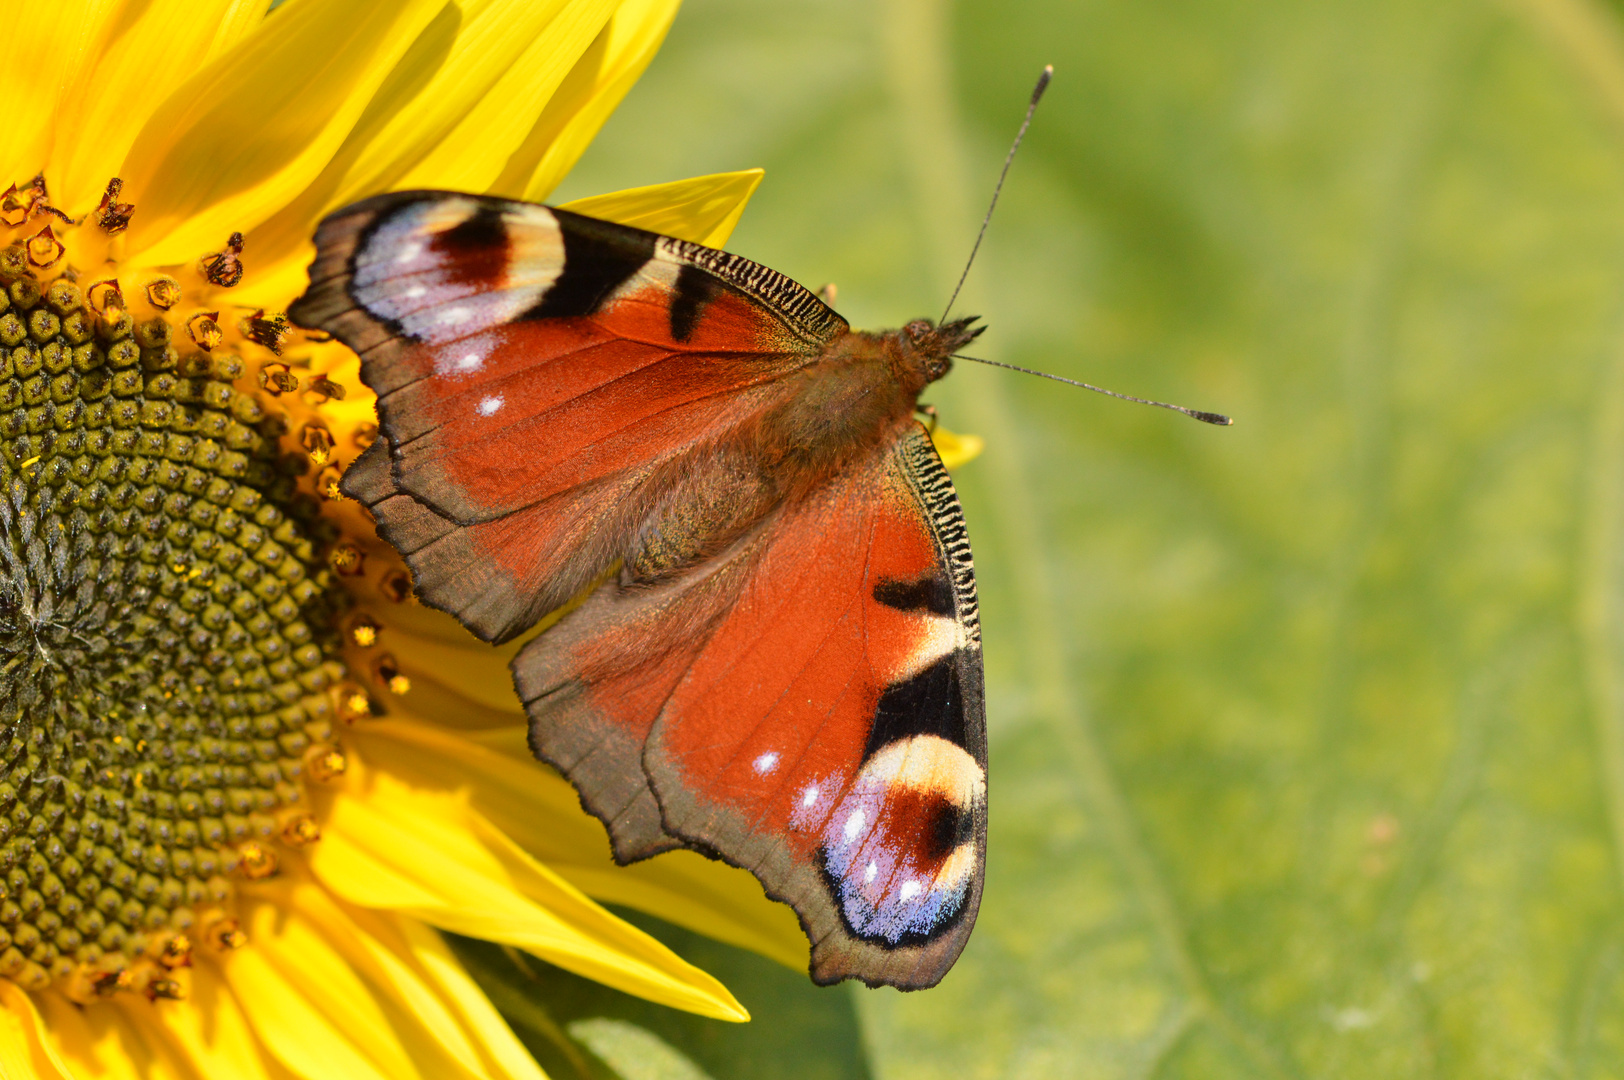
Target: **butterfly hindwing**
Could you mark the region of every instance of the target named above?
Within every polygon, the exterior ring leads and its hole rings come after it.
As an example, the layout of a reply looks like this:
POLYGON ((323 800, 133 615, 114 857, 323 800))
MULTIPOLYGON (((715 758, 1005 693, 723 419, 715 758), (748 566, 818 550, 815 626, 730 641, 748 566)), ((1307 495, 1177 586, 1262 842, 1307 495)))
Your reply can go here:
POLYGON ((363 378, 379 395, 380 430, 389 445, 390 482, 367 490, 392 496, 388 503, 369 502, 384 532, 405 531, 422 544, 408 555, 422 600, 452 612, 487 640, 508 640, 602 574, 671 487, 706 471, 709 448, 783 399, 782 379, 814 362, 829 341, 848 331, 844 321, 796 283, 750 261, 666 237, 531 204, 449 193, 407 192, 370 198, 327 219, 319 229, 310 290, 289 310, 296 323, 330 330, 361 356, 363 378), (471 572, 482 588, 465 587, 471 572))
POLYGON ((641 762, 644 741, 670 696, 721 619, 739 595, 761 543, 759 530, 708 562, 703 569, 651 587, 616 576, 595 590, 581 605, 523 649, 512 663, 515 686, 530 718, 530 746, 537 756, 558 768, 580 790, 583 806, 607 826, 617 860, 626 863, 681 844, 664 829, 659 806, 648 786, 641 762))
POLYGON ((772 895, 794 905, 814 943, 812 972, 821 983, 850 976, 902 986, 931 985, 947 970, 967 939, 979 903, 986 822, 984 721, 979 633, 969 549, 953 488, 922 429, 910 422, 908 433, 861 469, 782 511, 699 576, 650 593, 611 585, 515 658, 517 681, 542 741, 591 730, 600 719, 635 712, 650 731, 642 761, 663 816, 664 832, 751 870, 772 895))

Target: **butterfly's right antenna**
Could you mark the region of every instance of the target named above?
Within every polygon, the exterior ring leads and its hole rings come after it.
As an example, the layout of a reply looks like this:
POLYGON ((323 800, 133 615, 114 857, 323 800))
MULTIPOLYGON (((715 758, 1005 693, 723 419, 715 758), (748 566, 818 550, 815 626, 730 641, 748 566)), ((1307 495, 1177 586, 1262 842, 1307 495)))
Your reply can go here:
POLYGON ((954 354, 954 358, 1000 367, 1057 381, 1123 400, 1175 411, 1205 423, 1217 426, 1232 426, 1232 418, 1224 414, 1209 411, 1192 409, 1170 403, 1147 399, 1110 390, 1090 384, 1041 371, 1003 362, 983 359, 962 354, 954 354))
POLYGON ((1053 65, 1046 65, 1035 86, 1025 116, 1006 158, 985 216, 965 267, 938 323, 944 322, 963 286, 987 230, 989 223, 1014 157, 1028 129, 1037 106, 1053 74, 1053 65))

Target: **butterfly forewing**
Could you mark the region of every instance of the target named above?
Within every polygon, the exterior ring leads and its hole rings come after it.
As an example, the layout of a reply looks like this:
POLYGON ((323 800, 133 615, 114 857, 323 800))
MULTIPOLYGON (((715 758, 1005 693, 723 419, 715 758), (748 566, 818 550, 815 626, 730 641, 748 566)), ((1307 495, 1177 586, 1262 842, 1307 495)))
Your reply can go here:
POLYGON ((413 567, 420 597, 463 618, 481 636, 500 642, 520 632, 601 574, 674 477, 705 471, 708 449, 782 396, 775 382, 813 362, 845 322, 794 283, 744 260, 647 233, 529 204, 446 193, 402 193, 369 199, 324 221, 310 288, 289 312, 298 323, 326 328, 361 354, 363 379, 378 392, 380 427, 389 444, 392 490, 420 505, 374 509, 386 534, 400 518, 417 542, 413 567), (802 315, 790 318, 757 297, 781 293, 802 315), (463 586, 463 575, 484 560, 478 596, 463 586))

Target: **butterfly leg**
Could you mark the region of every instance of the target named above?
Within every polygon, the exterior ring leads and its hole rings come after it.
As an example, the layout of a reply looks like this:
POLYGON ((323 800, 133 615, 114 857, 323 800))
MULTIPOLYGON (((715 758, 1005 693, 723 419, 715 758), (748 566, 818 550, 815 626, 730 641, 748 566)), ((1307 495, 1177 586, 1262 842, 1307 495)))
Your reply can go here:
POLYGON ((933 436, 939 423, 939 416, 938 411, 934 405, 920 403, 916 405, 915 410, 918 414, 922 415, 928 418, 929 422, 929 431, 933 436))
POLYGON ((837 289, 835 284, 831 282, 823 285, 816 293, 819 299, 826 305, 832 309, 835 307, 837 298, 837 289))

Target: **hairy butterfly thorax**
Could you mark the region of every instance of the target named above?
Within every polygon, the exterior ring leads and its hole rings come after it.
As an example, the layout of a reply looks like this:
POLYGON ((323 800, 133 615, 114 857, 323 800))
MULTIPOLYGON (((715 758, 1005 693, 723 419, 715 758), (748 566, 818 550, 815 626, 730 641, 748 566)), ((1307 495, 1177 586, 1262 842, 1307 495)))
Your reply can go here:
POLYGON ((787 493, 804 493, 890 444, 913 419, 922 389, 951 370, 951 354, 979 335, 984 327, 971 327, 973 316, 938 328, 927 320, 916 320, 893 332, 846 331, 793 377, 794 389, 754 435, 763 442, 759 456, 787 493))

